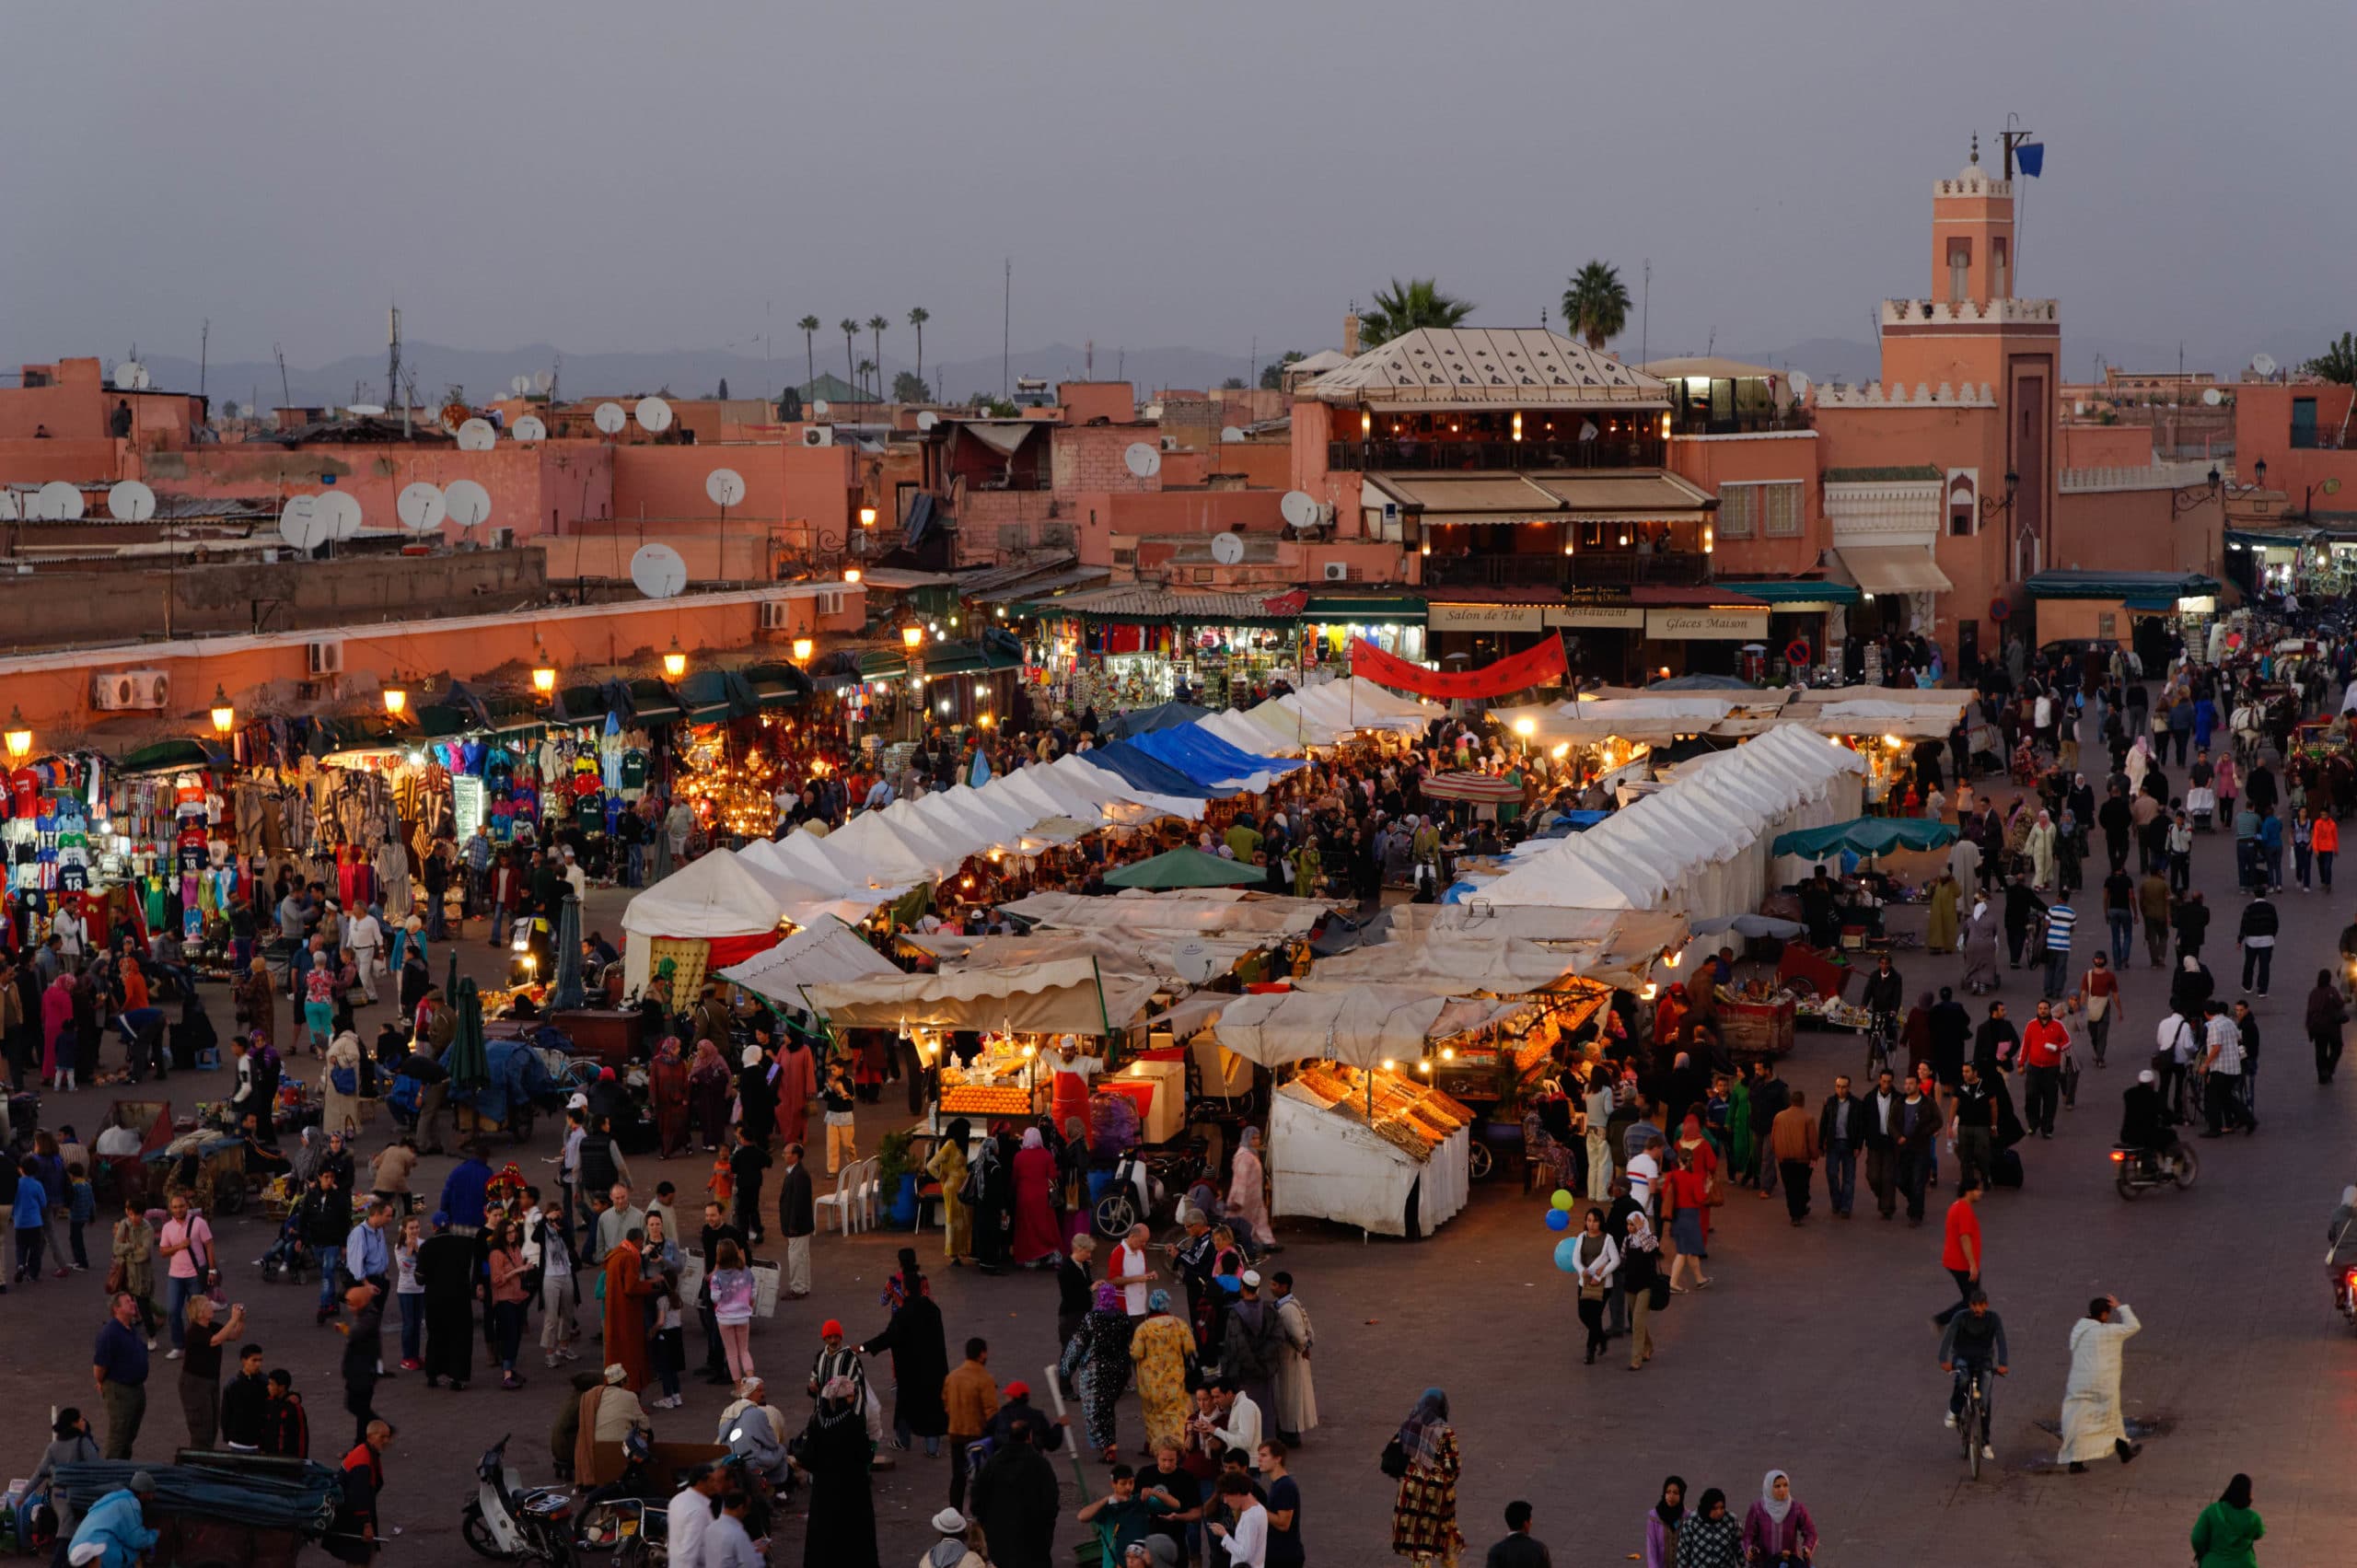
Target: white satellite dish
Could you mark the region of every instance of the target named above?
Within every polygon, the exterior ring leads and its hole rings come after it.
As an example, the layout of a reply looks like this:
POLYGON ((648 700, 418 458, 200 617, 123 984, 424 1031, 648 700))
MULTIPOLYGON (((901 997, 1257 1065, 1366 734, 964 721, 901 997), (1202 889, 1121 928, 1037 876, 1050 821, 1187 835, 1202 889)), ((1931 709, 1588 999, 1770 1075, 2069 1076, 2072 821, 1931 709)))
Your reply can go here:
POLYGON ((316 496, 315 514, 322 522, 331 540, 338 541, 347 540, 356 536, 364 521, 362 507, 355 498, 345 493, 331 491, 316 496))
POLYGON ((553 373, 548 370, 535 372, 531 379, 534 389, 541 393, 546 393, 551 390, 554 383, 553 373))
POLYGON ((644 597, 653 599, 664 599, 678 596, 685 587, 688 575, 686 564, 679 552, 668 544, 652 543, 641 547, 632 557, 631 578, 644 597))
POLYGON ((1244 541, 1235 533, 1224 531, 1213 537, 1210 547, 1213 559, 1220 564, 1232 565, 1241 563, 1245 554, 1244 541))
POLYGON ((823 418, 829 413, 830 406, 828 401, 823 399, 814 400, 811 405, 811 412, 814 417, 823 418))
POLYGON ((81 518, 85 514, 84 497, 79 487, 67 482, 59 481, 45 483, 37 494, 36 502, 40 509, 38 517, 43 520, 70 521, 81 518))
POLYGON ((496 445, 496 431, 489 422, 479 417, 469 419, 462 423, 456 434, 459 449, 472 451, 489 451, 496 445))
POLYGON ((635 416, 639 424, 650 433, 659 434, 670 427, 673 421, 673 412, 668 403, 660 397, 648 397, 640 400, 635 406, 635 416))
POLYGON ((1149 478, 1158 473, 1160 463, 1160 451, 1155 446, 1144 442, 1135 442, 1129 445, 1124 450, 1124 462, 1131 474, 1140 478, 1149 478))
POLYGON ((116 387, 121 389, 143 389, 150 384, 149 375, 145 367, 134 360, 125 360, 118 364, 114 376, 116 387))
POLYGON ((518 442, 532 443, 543 440, 548 436, 548 432, 545 423, 536 415, 526 414, 520 417, 513 428, 513 438, 518 442))
POLYGON ((421 533, 438 528, 447 515, 447 503, 442 489, 431 483, 421 482, 405 486, 397 498, 396 513, 402 526, 409 530, 421 533))
POLYGON ((2202 395, 2202 401, 2205 405, 2212 407, 2220 406, 2223 400, 2223 395, 2220 389, 2213 386, 2205 389, 2202 395))
POLYGON ((2277 363, 2271 355, 2263 352, 2255 355, 2250 363, 2250 368, 2262 377, 2271 377, 2278 368, 2277 363))
POLYGON ((519 375, 513 377, 510 384, 512 392, 519 396, 528 395, 531 390, 533 386, 532 377, 528 375, 519 375))
POLYGON ((619 434, 624 427, 628 419, 627 412, 617 402, 606 401, 599 404, 594 413, 594 423, 598 430, 608 435, 619 434))
POLYGON ((447 486, 444 493, 447 520, 463 528, 475 527, 486 521, 492 513, 492 500, 487 489, 473 480, 459 480, 447 486))
POLYGON ((1223 444, 1235 444, 1243 442, 1246 438, 1242 428, 1231 425, 1223 428, 1220 437, 1223 444))
POLYGON ((329 541, 330 535, 326 519, 320 515, 318 505, 319 496, 302 495, 289 498, 283 508, 278 523, 279 534, 292 548, 308 552, 329 541))
POLYGON ((1306 529, 1315 526, 1319 520, 1319 508, 1317 500, 1306 492, 1292 489, 1282 497, 1280 505, 1281 515, 1288 525, 1298 529, 1306 529))
POLYGON ((725 508, 740 504, 747 494, 746 482, 741 474, 732 469, 721 468, 713 470, 708 474, 705 487, 708 497, 717 505, 725 508))
POLYGON ((1788 382, 1793 397, 1805 399, 1813 384, 1806 372, 1796 370, 1790 373, 1788 382))
POLYGON ((375 416, 384 414, 387 411, 383 405, 368 404, 355 404, 347 406, 347 413, 354 416, 375 416))
POLYGON ((157 506, 157 499, 151 488, 144 482, 135 480, 120 482, 110 488, 107 499, 110 514, 119 521, 140 522, 153 518, 157 506))
POLYGON ((1172 967, 1180 978, 1191 984, 1203 984, 1211 980, 1217 968, 1215 957, 1208 945, 1200 938, 1188 938, 1174 945, 1170 951, 1172 967))
POLYGON ((19 499, 17 492, 11 489, 0 488, 0 521, 17 521, 26 517, 26 508, 19 499))
POLYGON ((938 424, 938 416, 934 411, 926 410, 919 412, 915 418, 916 428, 921 432, 929 432, 938 424))

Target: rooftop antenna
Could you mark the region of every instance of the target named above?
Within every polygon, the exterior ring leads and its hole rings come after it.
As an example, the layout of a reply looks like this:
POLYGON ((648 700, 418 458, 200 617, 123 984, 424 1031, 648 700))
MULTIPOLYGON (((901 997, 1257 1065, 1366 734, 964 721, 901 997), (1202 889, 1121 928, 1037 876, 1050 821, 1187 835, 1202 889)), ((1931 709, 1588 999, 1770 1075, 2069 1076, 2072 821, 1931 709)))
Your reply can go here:
POLYGON ((1092 337, 1086 340, 1084 353, 1085 378, 1094 381, 1094 343, 1092 337))
POLYGON ((1011 333, 1011 256, 1005 260, 1003 296, 1002 401, 1008 396, 1010 387, 1009 373, 1011 333))
POLYGON ((1649 308, 1651 266, 1650 258, 1646 256, 1643 261, 1643 284, 1641 298, 1641 363, 1650 363, 1649 349, 1649 308))
POLYGON ((209 352, 209 318, 203 319, 201 327, 200 348, 200 400, 205 396, 209 352))
MULTIPOLYGON (((389 401, 401 397, 401 311, 397 306, 389 306, 389 363, 387 386, 389 401)), ((404 408, 404 435, 408 435, 408 413, 404 408)))
POLYGON ((273 352, 281 372, 283 406, 292 407, 291 390, 288 384, 284 355, 281 347, 274 343, 273 352))

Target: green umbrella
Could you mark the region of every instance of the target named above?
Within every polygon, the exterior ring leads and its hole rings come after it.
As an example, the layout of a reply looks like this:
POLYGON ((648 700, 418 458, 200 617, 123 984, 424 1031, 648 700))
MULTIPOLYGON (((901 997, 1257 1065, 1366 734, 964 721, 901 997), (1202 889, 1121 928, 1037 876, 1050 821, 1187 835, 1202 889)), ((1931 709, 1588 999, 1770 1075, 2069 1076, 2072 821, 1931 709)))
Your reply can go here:
POLYGON ((1155 889, 1244 886, 1266 881, 1266 869, 1191 848, 1178 848, 1107 873, 1102 879, 1107 886, 1155 889))
POLYGON ((462 1091, 486 1087, 490 1081, 482 1005, 477 987, 470 979, 454 982, 453 1004, 459 1015, 457 1031, 444 1060, 452 1089, 462 1091))
POLYGON ((563 902, 556 935, 555 971, 550 1000, 551 1008, 558 1010, 578 1009, 586 1005, 583 971, 580 904, 576 896, 568 889, 563 902))

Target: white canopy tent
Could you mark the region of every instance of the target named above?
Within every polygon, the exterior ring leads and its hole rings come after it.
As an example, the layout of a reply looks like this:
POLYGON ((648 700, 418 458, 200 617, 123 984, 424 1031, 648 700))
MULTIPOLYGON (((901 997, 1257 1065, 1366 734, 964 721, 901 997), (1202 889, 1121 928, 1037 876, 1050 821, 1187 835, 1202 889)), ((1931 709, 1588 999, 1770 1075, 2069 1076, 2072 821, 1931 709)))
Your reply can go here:
POLYGON ((1219 935, 1255 939, 1258 947, 1307 933, 1334 907, 1329 901, 1257 893, 1237 889, 1196 889, 1158 891, 1133 889, 1106 898, 1060 892, 1039 892, 1001 905, 1003 911, 1028 923, 1047 927, 1119 932, 1126 935, 1219 935))
POLYGON ((799 1010, 805 1007, 801 988, 812 984, 836 983, 881 975, 899 976, 903 972, 871 947, 842 921, 825 917, 792 935, 759 956, 718 971, 720 977, 775 1003, 799 1010))
POLYGON ((894 1028, 908 1025, 937 1028, 1101 1035, 1126 1028, 1144 1010, 1158 985, 1152 980, 1103 974, 1086 958, 1033 965, 923 975, 898 974, 809 986, 805 993, 815 1010, 839 1027, 894 1028))
POLYGON ((624 910, 621 924, 626 935, 624 957, 625 995, 642 994, 652 973, 650 952, 653 939, 662 937, 688 939, 751 936, 775 931, 783 922, 781 912, 769 889, 724 848, 693 860, 656 885, 636 894, 624 910))

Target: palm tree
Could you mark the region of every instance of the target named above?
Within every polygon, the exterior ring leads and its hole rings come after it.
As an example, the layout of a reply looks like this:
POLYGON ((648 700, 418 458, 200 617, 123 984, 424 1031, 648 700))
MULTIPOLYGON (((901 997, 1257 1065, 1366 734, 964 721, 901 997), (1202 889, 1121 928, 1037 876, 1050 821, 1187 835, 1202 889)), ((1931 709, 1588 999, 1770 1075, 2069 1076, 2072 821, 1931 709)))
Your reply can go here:
POLYGON ((808 375, 807 386, 815 396, 815 381, 816 383, 814 335, 822 326, 821 319, 814 315, 806 315, 795 324, 806 335, 806 366, 808 375))
POLYGON ((2357 384, 2357 338, 2345 331, 2338 341, 2328 344, 2324 354, 2305 363, 2303 370, 2326 381, 2346 385, 2357 384))
MULTIPOLYGON (((880 344, 881 333, 890 323, 881 313, 871 317, 865 324, 873 335, 874 344, 874 362, 880 366, 881 353, 880 344)), ((877 399, 881 401, 882 389, 879 376, 876 384, 877 399)))
MULTIPOLYGON (((875 361, 864 358, 858 362, 856 368, 862 398, 866 398, 869 394, 866 389, 872 383, 877 368, 875 361)), ((874 395, 880 401, 880 388, 874 395)))
POLYGON ((1387 292, 1377 288, 1373 297, 1373 307, 1361 319, 1361 347, 1371 348, 1417 329, 1455 327, 1466 319, 1475 308, 1471 302, 1456 299, 1438 291, 1435 278, 1412 279, 1404 285, 1394 277, 1387 292))
POLYGON ((854 342, 856 333, 862 326, 855 319, 844 318, 839 323, 839 328, 844 334, 846 341, 846 365, 849 380, 847 390, 852 397, 856 398, 858 394, 857 373, 854 363, 854 342))
POLYGON ((1623 331, 1631 299, 1615 267, 1600 261, 1590 261, 1569 282, 1561 302, 1565 326, 1582 335, 1590 350, 1601 350, 1608 340, 1623 331))
POLYGON ((923 327, 929 319, 929 311, 923 308, 914 308, 909 311, 907 319, 916 334, 916 355, 915 375, 921 383, 923 379, 922 336, 923 327))

